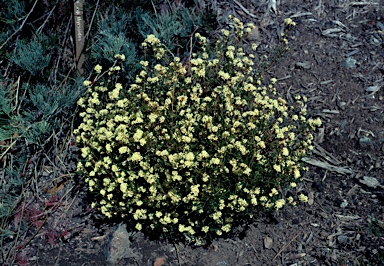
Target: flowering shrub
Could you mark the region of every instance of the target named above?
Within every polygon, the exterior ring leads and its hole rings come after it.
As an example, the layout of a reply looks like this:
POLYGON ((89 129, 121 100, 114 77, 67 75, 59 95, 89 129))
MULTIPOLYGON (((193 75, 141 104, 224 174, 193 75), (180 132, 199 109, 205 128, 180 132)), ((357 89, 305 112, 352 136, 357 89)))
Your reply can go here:
POLYGON ((279 190, 288 185, 294 187, 299 179, 302 168, 299 160, 311 150, 312 130, 322 122, 318 119, 308 119, 305 107, 305 97, 296 96, 296 101, 291 105, 277 96, 274 88, 275 78, 268 87, 263 84, 254 66, 256 44, 249 45, 254 49, 247 53, 240 45, 253 28, 252 24, 243 25, 238 19, 232 18, 233 30, 222 30, 221 38, 210 45, 207 39, 198 33, 195 36, 200 48, 185 63, 178 57, 169 54, 165 46, 153 35, 148 35, 143 44, 146 56, 153 56, 157 59, 152 61, 141 61, 142 70, 136 77, 135 83, 125 87, 116 80, 121 69, 117 64, 124 59, 124 55, 117 55, 115 65, 104 72, 99 65, 95 67, 96 77, 94 82, 86 81, 87 94, 77 102, 85 110, 79 114, 84 120, 75 132, 84 160, 78 164, 78 170, 84 173, 90 190, 98 196, 95 202, 102 213, 108 217, 120 216, 134 223, 137 230, 148 230, 182 234, 195 240, 199 238, 218 236, 230 231, 236 223, 253 216, 257 211, 278 209, 287 203, 294 203, 294 198, 283 199, 279 190), (99 81, 104 74, 109 77, 105 83, 99 81))

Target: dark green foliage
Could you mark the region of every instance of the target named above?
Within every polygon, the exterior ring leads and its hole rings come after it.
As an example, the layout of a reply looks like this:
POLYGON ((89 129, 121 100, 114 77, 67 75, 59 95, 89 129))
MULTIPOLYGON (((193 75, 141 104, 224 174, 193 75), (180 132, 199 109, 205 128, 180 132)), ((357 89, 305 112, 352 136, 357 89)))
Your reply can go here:
POLYGON ((25 100, 27 105, 21 119, 27 124, 27 127, 22 127, 21 133, 26 139, 29 142, 40 145, 44 144, 47 137, 51 134, 52 130, 59 128, 60 124, 57 118, 68 113, 78 98, 80 93, 77 89, 79 84, 65 87, 59 91, 42 84, 38 84, 29 88, 29 99, 25 100))
POLYGON ((0 141, 11 139, 13 134, 14 134, 14 129, 12 129, 11 124, 11 117, 10 117, 12 110, 12 104, 11 102, 12 100, 6 88, 0 85, 0 141))
POLYGON ((61 90, 57 90, 50 88, 45 85, 41 84, 34 85, 30 89, 30 100, 33 106, 37 108, 39 112, 41 112, 43 116, 49 118, 55 116, 66 108, 71 108, 75 102, 78 96, 75 90, 71 87, 67 87, 61 90))
POLYGON ((31 143, 36 144, 41 146, 46 143, 47 138, 48 139, 53 127, 51 124, 46 121, 39 121, 41 122, 36 122, 30 125, 23 133, 23 135, 27 143, 31 143))
POLYGON ((26 181, 25 178, 21 176, 22 169, 25 164, 27 160, 25 151, 25 147, 22 147, 20 153, 16 159, 11 158, 8 163, 8 165, 1 171, 0 178, 0 222, 0 239, 5 239, 15 234, 14 232, 5 227, 3 223, 10 217, 15 214, 16 209, 20 195, 26 181))
POLYGON ((202 24, 202 20, 201 16, 196 16, 189 10, 185 8, 180 7, 176 8, 171 8, 163 10, 160 14, 151 14, 150 12, 146 12, 141 9, 136 9, 136 18, 138 25, 138 29, 142 36, 144 38, 150 34, 154 34, 158 38, 168 47, 168 49, 172 50, 176 47, 178 43, 176 39, 177 37, 182 38, 187 38, 202 24))
POLYGON ((121 17, 117 17, 111 13, 107 13, 104 19, 101 20, 98 25, 98 31, 95 37, 96 39, 95 43, 92 47, 92 56, 97 60, 101 60, 105 59, 110 61, 114 61, 114 54, 123 54, 126 56, 126 60, 127 64, 133 64, 135 60, 136 52, 135 46, 132 42, 126 35, 126 29, 132 22, 132 18, 126 14, 122 14, 121 17))
POLYGON ((148 35, 153 34, 159 38, 166 46, 170 51, 176 55, 182 56, 190 52, 190 38, 197 29, 204 31, 205 25, 212 26, 212 14, 208 14, 208 9, 204 9, 203 12, 198 12, 195 7, 186 7, 168 2, 160 4, 153 2, 153 5, 147 3, 129 2, 124 5, 118 6, 115 2, 115 8, 110 8, 98 16, 97 29, 93 36, 91 57, 87 63, 89 72, 97 64, 108 65, 108 61, 114 61, 114 54, 124 54, 126 58, 124 64, 126 76, 125 78, 128 83, 133 81, 139 67, 138 62, 144 58, 142 50, 141 44, 148 35))
MULTIPOLYGON (((11 111, 10 103, 6 96, 6 92, 5 92, 4 88, 0 87, 0 128, 2 125, 6 125, 8 123, 7 120, 9 119, 9 115, 11 111)), ((1 136, 1 132, 0 134, 1 136)))
POLYGON ((78 89, 80 86, 81 78, 78 81, 58 89, 52 88, 43 84, 39 84, 31 86, 27 85, 23 86, 22 91, 26 91, 25 97, 18 100, 22 106, 11 107, 12 95, 8 93, 5 88, 0 87, 0 100, 3 110, 0 110, 0 140, 5 140, 10 139, 16 133, 31 143, 39 145, 43 145, 47 137, 51 134, 52 130, 59 128, 60 125, 58 117, 68 114, 81 93, 78 89), (18 113, 17 110, 23 110, 18 113))
POLYGON ((10 61, 16 64, 20 67, 28 71, 31 75, 35 76, 40 73, 43 69, 47 67, 51 59, 50 55, 46 54, 46 50, 43 47, 41 43, 36 40, 26 41, 22 40, 16 42, 16 49, 15 53, 10 55, 9 58, 10 61))
POLYGON ((23 18, 26 14, 25 9, 25 2, 18 0, 14 0, 6 1, 2 0, 1 2, 0 0, 0 5, 5 7, 6 8, 1 8, 0 11, 1 22, 4 22, 8 24, 13 24, 17 25, 23 18))

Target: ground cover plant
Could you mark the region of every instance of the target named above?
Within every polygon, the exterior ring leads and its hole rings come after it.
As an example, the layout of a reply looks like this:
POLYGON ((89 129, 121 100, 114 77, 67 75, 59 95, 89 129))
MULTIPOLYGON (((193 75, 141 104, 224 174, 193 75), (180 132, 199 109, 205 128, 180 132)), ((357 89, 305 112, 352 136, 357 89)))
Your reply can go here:
POLYGON ((344 0, 318 1, 217 1, 213 0, 137 1, 84 1, 84 74, 77 73, 73 30, 75 26, 72 1, 0 0, 0 265, 103 265, 111 261, 120 265, 382 265, 384 256, 383 231, 383 106, 382 73, 384 29, 380 0, 353 2, 344 0), (114 133, 111 141, 88 130, 96 125, 114 133), (116 128, 127 129, 127 138, 116 140, 119 134, 116 128), (320 116, 322 124, 317 131, 313 127, 320 116), (250 160, 254 151, 257 156, 265 161, 250 160), (244 20, 228 20, 228 14, 244 20), (278 137, 283 128, 285 141, 278 137), (94 166, 102 168, 94 176, 94 166), (169 80, 175 81, 175 94, 169 80), (128 232, 121 223, 128 223, 128 232))
MULTIPOLYGON (((70 50, 72 21, 71 3, 42 3, 38 1, 2 1, 0 13, 1 21, 1 58, 2 73, 0 87, 0 135, 2 171, 1 180, 0 206, 2 259, 4 263, 11 264, 26 259, 25 247, 37 236, 42 234, 50 244, 68 232, 66 227, 59 228, 65 221, 55 221, 52 214, 64 203, 74 187, 68 184, 74 181, 73 162, 76 158, 76 153, 67 149, 76 143, 71 138, 73 126, 77 123, 73 116, 76 112, 75 102, 84 91, 79 85, 83 78, 77 75, 72 55, 74 51, 70 50), (56 169, 49 174, 50 178, 38 182, 41 170, 48 169, 56 169), (60 29, 60 34, 53 33, 53 28, 60 29), (43 195, 38 195, 37 191, 43 191, 43 195)), ((84 4, 86 19, 91 22, 88 26, 86 40, 93 38, 95 43, 90 51, 84 51, 87 58, 85 69, 87 74, 87 66, 97 62, 101 64, 109 61, 109 56, 119 52, 127 54, 124 68, 128 70, 124 78, 128 81, 134 77, 135 69, 138 64, 134 50, 140 40, 136 33, 157 27, 157 19, 153 12, 153 5, 145 1, 136 1, 130 4, 115 2, 113 7, 97 2, 88 1, 84 4), (119 10, 121 5, 134 11, 134 16, 119 10), (133 42, 132 36, 137 37, 133 42)), ((193 10, 180 6, 170 5, 171 11, 168 16, 161 16, 161 27, 156 31, 172 41, 177 34, 179 42, 175 42, 179 48, 184 38, 196 27, 195 23, 202 26, 204 13, 192 14, 193 10), (171 22, 179 17, 177 25, 171 22), (162 32, 166 29, 171 31, 162 32)))
MULTIPOLYGON (((125 55, 115 54, 115 65, 106 70, 99 65, 95 66, 96 77, 92 80, 86 80, 87 92, 78 102, 83 122, 74 132, 84 160, 78 164, 78 168, 86 177, 86 182, 98 200, 92 204, 108 217, 120 216, 130 223, 134 223, 137 230, 158 231, 170 236, 180 233, 193 240, 212 238, 230 232, 232 227, 248 220, 261 210, 279 210, 286 202, 294 204, 296 200, 291 196, 285 199, 281 191, 290 185, 292 189, 300 179, 302 167, 300 161, 312 148, 313 130, 322 123, 319 119, 307 118, 305 99, 297 94, 295 104, 290 106, 281 98, 275 96, 274 80, 268 85, 264 84, 255 60, 256 43, 247 53, 242 44, 254 27, 253 23, 244 25, 240 20, 231 16, 229 19, 233 29, 222 29, 220 38, 208 45, 209 40, 199 33, 195 33, 198 48, 191 50, 189 59, 183 63, 180 57, 173 55, 155 35, 148 35, 143 43, 145 58, 140 63, 142 67, 133 84, 120 84, 119 77, 123 71, 118 62, 125 60, 125 55), (145 60, 152 57, 156 60, 145 60)), ((292 20, 285 20, 286 27, 292 26, 292 20)), ((300 194, 299 199, 305 201, 307 196, 300 194)))

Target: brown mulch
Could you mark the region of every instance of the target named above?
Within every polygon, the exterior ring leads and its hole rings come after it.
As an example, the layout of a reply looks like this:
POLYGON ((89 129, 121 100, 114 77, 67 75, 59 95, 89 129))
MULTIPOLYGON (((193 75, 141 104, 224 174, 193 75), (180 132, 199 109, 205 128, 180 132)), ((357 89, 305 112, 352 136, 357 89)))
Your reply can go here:
MULTIPOLYGON (((126 250, 117 256, 116 265, 191 265, 195 266, 298 265, 384 265, 384 104, 384 3, 379 1, 346 1, 342 0, 318 1, 291 0, 269 1, 270 5, 251 3, 259 1, 229 0, 215 5, 221 15, 234 14, 242 20, 258 24, 258 32, 255 36, 262 49, 277 43, 284 18, 290 17, 298 24, 289 34, 289 50, 266 74, 278 79, 278 93, 288 99, 297 93, 308 97, 308 113, 323 119, 323 126, 316 135, 316 145, 309 168, 299 189, 309 197, 309 202, 295 207, 288 206, 270 215, 264 215, 236 238, 215 240, 209 247, 193 247, 180 243, 168 243, 150 240, 139 233, 121 232, 121 236, 129 239, 117 243, 126 246, 126 250), (379 185, 365 180, 378 180, 379 185)), ((63 168, 58 159, 56 167, 46 168, 46 190, 37 205, 45 204, 46 213, 50 214, 50 219, 39 218, 31 211, 29 218, 41 229, 25 247, 18 260, 27 262, 31 265, 108 265, 111 241, 116 236, 117 224, 103 222, 103 218, 83 202, 88 202, 85 189, 81 190, 73 175, 68 174, 75 168, 75 161, 63 168)), ((61 155, 64 162, 76 152, 76 147, 71 145, 73 139, 65 139, 67 155, 61 155)))

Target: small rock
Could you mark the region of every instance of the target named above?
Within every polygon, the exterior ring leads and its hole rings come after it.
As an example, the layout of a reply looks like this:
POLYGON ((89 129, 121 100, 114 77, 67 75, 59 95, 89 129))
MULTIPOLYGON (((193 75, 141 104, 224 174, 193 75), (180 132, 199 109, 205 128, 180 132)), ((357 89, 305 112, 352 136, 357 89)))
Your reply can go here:
POLYGON ((328 236, 328 232, 324 231, 320 231, 322 232, 320 234, 322 238, 326 239, 328 236))
POLYGON ((329 219, 329 215, 327 213, 323 212, 319 212, 319 215, 325 219, 329 219))
POLYGON ((376 178, 368 176, 363 176, 363 179, 360 179, 359 182, 369 187, 374 188, 376 188, 381 185, 380 184, 378 180, 376 178))
POLYGON ((294 65, 298 68, 306 69, 310 69, 311 67, 311 66, 310 62, 298 62, 294 65))
POLYGON ((340 205, 341 208, 346 208, 348 205, 348 201, 344 199, 342 203, 340 205))
POLYGON ((314 194, 311 190, 308 195, 308 205, 313 205, 314 201, 314 194))
POLYGON ((376 23, 377 28, 382 31, 384 31, 384 24, 382 22, 378 21, 376 23))
POLYGON ((347 236, 343 235, 339 235, 337 238, 338 243, 341 244, 346 244, 349 240, 349 238, 347 236))
POLYGON ((273 240, 273 239, 268 236, 267 235, 264 239, 264 246, 266 249, 270 249, 272 248, 273 240))
POLYGON ((370 148, 372 146, 372 142, 371 139, 366 136, 364 136, 364 135, 360 137, 359 140, 359 144, 361 148, 370 148))
POLYGON ((154 262, 153 266, 162 266, 166 264, 166 260, 165 257, 158 257, 154 262))
POLYGON ((127 232, 126 225, 121 223, 113 234, 112 238, 109 244, 108 253, 108 260, 111 264, 115 265, 117 262, 122 260, 123 259, 130 258, 141 259, 139 255, 134 253, 132 249, 130 247, 131 243, 129 237, 130 239, 130 234, 127 232))
POLYGON ((347 68, 352 68, 356 67, 357 60, 354 59, 350 57, 346 58, 346 59, 344 63, 344 66, 347 68))

